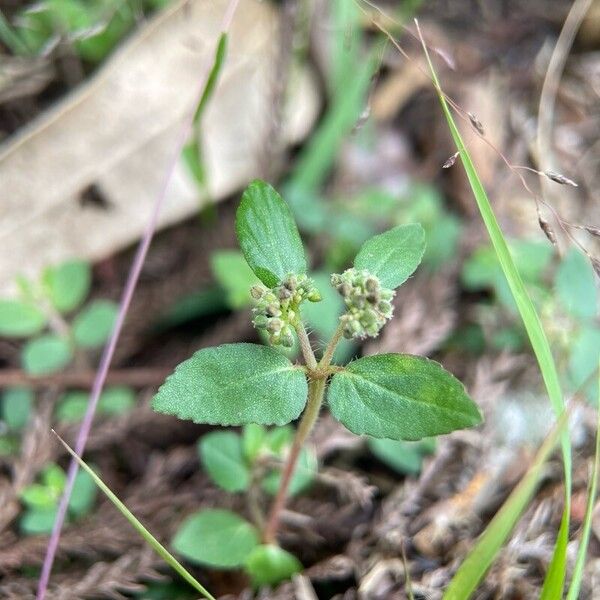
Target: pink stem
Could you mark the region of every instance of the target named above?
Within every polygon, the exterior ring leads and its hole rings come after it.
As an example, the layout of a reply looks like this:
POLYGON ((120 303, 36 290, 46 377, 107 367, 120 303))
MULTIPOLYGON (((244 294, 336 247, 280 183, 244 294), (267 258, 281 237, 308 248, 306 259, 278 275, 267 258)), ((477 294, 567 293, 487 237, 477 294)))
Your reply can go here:
MULTIPOLYGON (((99 367, 93 385, 86 412, 77 436, 74 449, 78 457, 83 454, 91 428, 99 397, 103 389, 126 316, 151 242, 157 226, 159 216, 165 201, 169 184, 179 161, 182 150, 191 130, 196 104, 180 133, 174 154, 167 171, 159 194, 154 205, 151 216, 140 242, 127 279, 120 303, 118 314, 112 333, 103 351, 99 367)), ((76 460, 72 459, 69 466, 65 488, 60 501, 57 514, 47 548, 38 585, 36 600, 44 600, 46 593, 66 514, 79 466, 76 460)), ((228 30, 239 0, 230 0, 223 21, 223 33, 228 30)), ((198 102, 202 95, 211 66, 210 62, 205 66, 197 95, 198 102)))

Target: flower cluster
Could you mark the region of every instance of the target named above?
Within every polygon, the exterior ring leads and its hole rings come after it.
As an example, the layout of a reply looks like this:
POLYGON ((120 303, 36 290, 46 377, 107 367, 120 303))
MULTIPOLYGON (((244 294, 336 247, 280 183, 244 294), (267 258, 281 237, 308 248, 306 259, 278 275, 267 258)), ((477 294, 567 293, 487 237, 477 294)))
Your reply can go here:
POLYGON ((339 318, 343 324, 343 334, 346 339, 357 338, 362 339, 368 336, 375 337, 383 326, 393 315, 393 307, 391 302, 395 294, 393 290, 382 287, 379 279, 366 270, 358 270, 354 268, 349 268, 341 274, 333 274, 330 281, 344 299, 347 309, 346 313, 339 318))
POLYGON ((253 324, 256 328, 265 330, 268 334, 270 344, 290 347, 294 344, 293 329, 299 315, 299 306, 305 299, 315 303, 321 300, 321 296, 313 281, 305 275, 288 274, 281 284, 273 288, 268 288, 261 284, 253 286, 250 292, 255 304, 253 311, 253 324))

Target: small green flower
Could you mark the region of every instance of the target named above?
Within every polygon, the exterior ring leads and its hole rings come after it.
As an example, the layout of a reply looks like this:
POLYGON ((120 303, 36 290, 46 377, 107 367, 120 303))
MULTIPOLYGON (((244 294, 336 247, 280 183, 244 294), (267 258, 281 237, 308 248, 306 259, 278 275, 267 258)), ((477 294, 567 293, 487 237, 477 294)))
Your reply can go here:
POLYGON ((379 279, 366 270, 358 270, 352 267, 341 274, 333 274, 330 281, 343 298, 347 309, 346 313, 339 318, 343 324, 343 336, 349 339, 354 338, 362 339, 377 336, 382 327, 393 316, 393 306, 391 302, 395 294, 393 290, 382 287, 379 279))
POLYGON ((269 288, 261 284, 255 285, 250 289, 250 295, 254 301, 253 316, 253 325, 258 329, 266 330, 269 335, 269 343, 273 345, 281 345, 285 347, 292 347, 294 342, 293 330, 300 315, 299 306, 305 300, 312 302, 317 302, 321 300, 321 296, 313 281, 305 275, 288 274, 284 280, 277 286, 269 288))

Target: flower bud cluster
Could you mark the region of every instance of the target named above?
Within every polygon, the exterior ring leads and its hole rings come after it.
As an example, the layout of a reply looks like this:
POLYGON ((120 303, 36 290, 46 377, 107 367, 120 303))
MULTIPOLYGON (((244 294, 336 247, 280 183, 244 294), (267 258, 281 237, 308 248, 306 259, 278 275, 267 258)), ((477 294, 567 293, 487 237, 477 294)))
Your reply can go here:
POLYGON ((253 286, 250 291, 255 305, 253 309, 253 324, 256 328, 265 330, 268 334, 270 344, 292 347, 294 342, 293 329, 299 317, 299 306, 305 299, 315 303, 321 300, 321 296, 313 281, 305 275, 288 274, 279 286, 268 288, 261 284, 253 286))
POLYGON ((333 274, 330 281, 344 299, 347 309, 345 314, 340 317, 343 327, 343 336, 349 339, 354 338, 363 339, 368 336, 375 337, 383 326, 393 315, 393 306, 391 302, 395 294, 393 290, 382 287, 379 279, 366 270, 358 270, 354 268, 349 268, 341 274, 333 274))

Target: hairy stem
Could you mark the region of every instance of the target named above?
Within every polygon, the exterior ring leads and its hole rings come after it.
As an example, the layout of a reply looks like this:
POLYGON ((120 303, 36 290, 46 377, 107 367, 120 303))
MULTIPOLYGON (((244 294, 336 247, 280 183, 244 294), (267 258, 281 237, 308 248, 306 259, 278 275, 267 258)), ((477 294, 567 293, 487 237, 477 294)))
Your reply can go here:
POLYGON ((311 372, 317 368, 317 361, 309 339, 308 334, 303 323, 299 320, 295 327, 298 337, 301 349, 306 365, 311 372))
POLYGON ((263 539, 265 543, 275 543, 280 519, 287 499, 289 485, 295 470, 300 453, 309 436, 318 417, 323 400, 331 361, 336 347, 342 336, 342 326, 340 325, 330 341, 320 362, 317 364, 305 327, 301 322, 296 328, 305 360, 308 368, 309 387, 307 404, 301 419, 289 454, 283 468, 281 482, 271 509, 267 524, 263 532, 263 539))
POLYGON ((323 399, 326 382, 325 378, 310 380, 307 405, 297 430, 293 443, 282 472, 281 482, 271 509, 268 521, 263 533, 263 539, 265 543, 274 543, 282 511, 286 502, 289 485, 295 469, 299 455, 318 417, 323 399))
POLYGON ((325 350, 322 358, 318 366, 324 367, 328 367, 331 363, 335 351, 337 346, 341 339, 343 334, 343 324, 340 322, 333 336, 330 341, 325 350))

